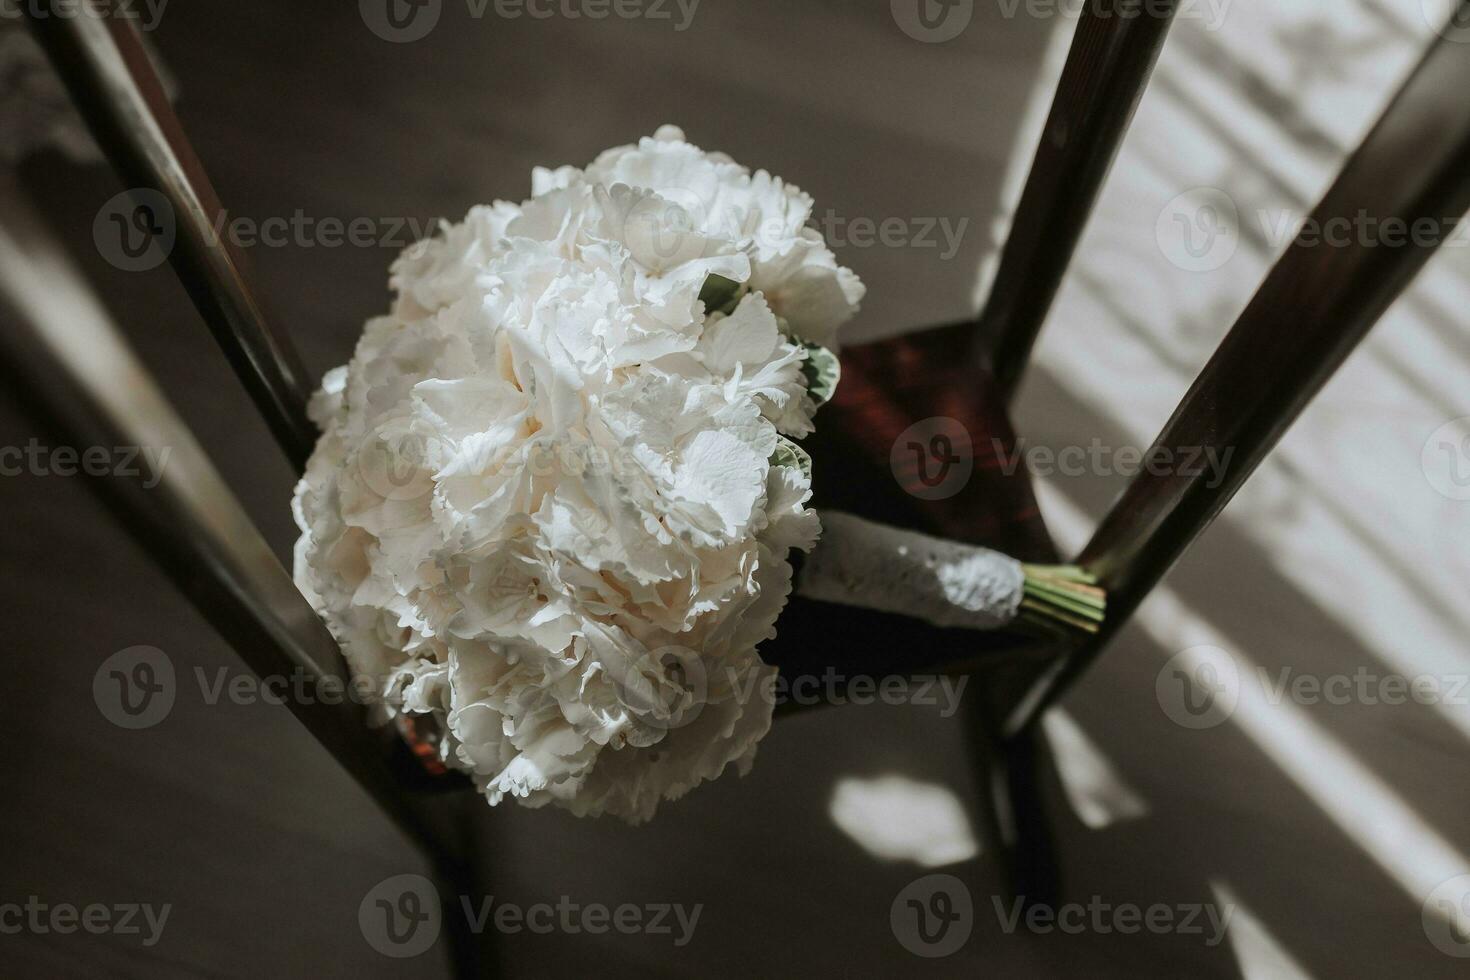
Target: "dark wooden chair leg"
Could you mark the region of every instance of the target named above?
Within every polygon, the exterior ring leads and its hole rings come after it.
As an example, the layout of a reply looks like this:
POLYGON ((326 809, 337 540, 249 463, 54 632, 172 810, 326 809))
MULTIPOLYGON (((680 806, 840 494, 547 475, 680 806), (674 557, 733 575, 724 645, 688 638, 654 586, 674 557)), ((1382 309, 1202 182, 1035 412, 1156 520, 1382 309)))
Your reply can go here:
POLYGON ((482 828, 479 822, 486 817, 483 799, 476 793, 457 793, 444 801, 460 860, 455 869, 456 877, 444 899, 443 918, 453 974, 459 980, 477 980, 498 975, 494 929, 475 931, 460 896, 468 896, 471 902, 477 902, 488 890, 480 876, 485 865, 480 854, 482 828))
POLYGON ((1027 906, 1052 906, 1059 896, 1060 878, 1054 837, 1043 793, 1053 766, 1043 733, 1035 725, 1007 738, 998 734, 992 716, 982 710, 972 711, 968 742, 973 756, 980 798, 981 829, 987 850, 994 855, 1007 901, 1019 899, 1027 906))
POLYGON ((1012 891, 1030 904, 1052 905, 1058 900, 1060 885, 1059 863, 1051 819, 1044 801, 1043 790, 1055 774, 1048 744, 1039 727, 1033 726, 1018 735, 1002 740, 998 755, 1004 772, 996 773, 992 790, 1003 802, 1014 830, 1010 851, 1012 891))

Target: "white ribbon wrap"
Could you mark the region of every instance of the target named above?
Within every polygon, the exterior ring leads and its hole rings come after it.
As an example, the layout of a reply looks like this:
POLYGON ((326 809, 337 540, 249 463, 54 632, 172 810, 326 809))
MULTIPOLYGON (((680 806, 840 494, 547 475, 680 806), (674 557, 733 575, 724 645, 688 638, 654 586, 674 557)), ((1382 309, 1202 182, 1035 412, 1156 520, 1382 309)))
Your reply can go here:
POLYGON ((997 552, 874 523, 843 512, 822 511, 823 533, 814 551, 805 559, 796 593, 811 599, 865 608, 922 619, 938 627, 989 630, 1005 627, 1016 617, 1022 603, 1025 574, 1020 562, 997 552))

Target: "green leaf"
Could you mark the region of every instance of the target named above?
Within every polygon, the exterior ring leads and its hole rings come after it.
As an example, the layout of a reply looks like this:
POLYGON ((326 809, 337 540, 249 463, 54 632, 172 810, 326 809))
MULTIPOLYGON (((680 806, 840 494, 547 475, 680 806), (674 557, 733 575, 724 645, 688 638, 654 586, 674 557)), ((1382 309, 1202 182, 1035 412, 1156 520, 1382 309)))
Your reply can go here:
POLYGON ((837 355, 827 348, 807 342, 801 343, 808 355, 801 368, 807 380, 808 393, 818 407, 824 404, 832 398, 840 380, 840 363, 837 355))
POLYGON ((799 469, 810 483, 812 476, 812 462, 807 452, 795 443, 784 437, 779 437, 777 447, 770 459, 770 466, 789 466, 799 469))
POLYGON ((717 313, 732 314, 738 305, 743 285, 738 282, 717 274, 710 274, 706 279, 699 297, 706 309, 706 315, 717 313))

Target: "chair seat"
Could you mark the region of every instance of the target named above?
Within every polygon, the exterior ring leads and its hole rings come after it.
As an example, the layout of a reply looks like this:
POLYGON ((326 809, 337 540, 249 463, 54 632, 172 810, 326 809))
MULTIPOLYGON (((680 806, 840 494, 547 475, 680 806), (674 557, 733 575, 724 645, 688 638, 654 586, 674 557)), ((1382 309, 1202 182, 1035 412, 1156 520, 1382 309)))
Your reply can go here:
MULTIPOLYGON (((967 323, 930 329, 850 348, 842 353, 842 377, 835 399, 819 412, 816 432, 801 443, 813 458, 814 507, 852 512, 872 520, 989 547, 1027 561, 1055 561, 1055 555, 1023 464, 1008 472, 1003 459, 1015 450, 1016 438, 997 388, 973 357, 973 325, 967 323), (942 485, 952 496, 926 500, 906 490, 902 482, 921 489, 916 468, 939 464, 920 457, 931 432, 957 433, 962 430, 969 440, 951 439, 953 465, 974 464, 968 479, 942 485), (912 425, 932 419, 947 419, 920 431, 919 451, 905 443, 894 457, 894 446, 912 425)), ((930 671, 966 672, 1003 654, 1036 649, 1036 640, 1018 633, 938 629, 912 619, 794 597, 778 623, 778 637, 762 646, 762 656, 790 677, 834 671, 842 676, 899 674, 930 671)))

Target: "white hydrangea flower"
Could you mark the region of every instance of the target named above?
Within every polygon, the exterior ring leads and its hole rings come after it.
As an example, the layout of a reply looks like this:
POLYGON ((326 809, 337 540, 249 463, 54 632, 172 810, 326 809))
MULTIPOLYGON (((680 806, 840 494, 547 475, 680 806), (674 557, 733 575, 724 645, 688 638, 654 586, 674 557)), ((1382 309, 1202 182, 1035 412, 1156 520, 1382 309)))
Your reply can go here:
POLYGON ((606 153, 586 170, 536 171, 531 201, 474 208, 464 221, 407 250, 392 267, 392 312, 369 322, 351 363, 328 374, 311 408, 324 433, 296 493, 296 581, 339 639, 355 673, 372 679, 386 712, 431 715, 441 723, 445 764, 468 773, 493 805, 509 795, 532 807, 552 802, 581 815, 611 813, 638 822, 733 762, 744 773, 772 719, 767 687, 775 672, 758 655, 791 591, 790 548, 811 549, 819 530, 800 453, 785 439, 809 433, 820 396, 812 369, 856 307, 864 288, 807 227, 812 200, 795 188, 687 144, 679 130, 665 126, 654 138, 606 153))

